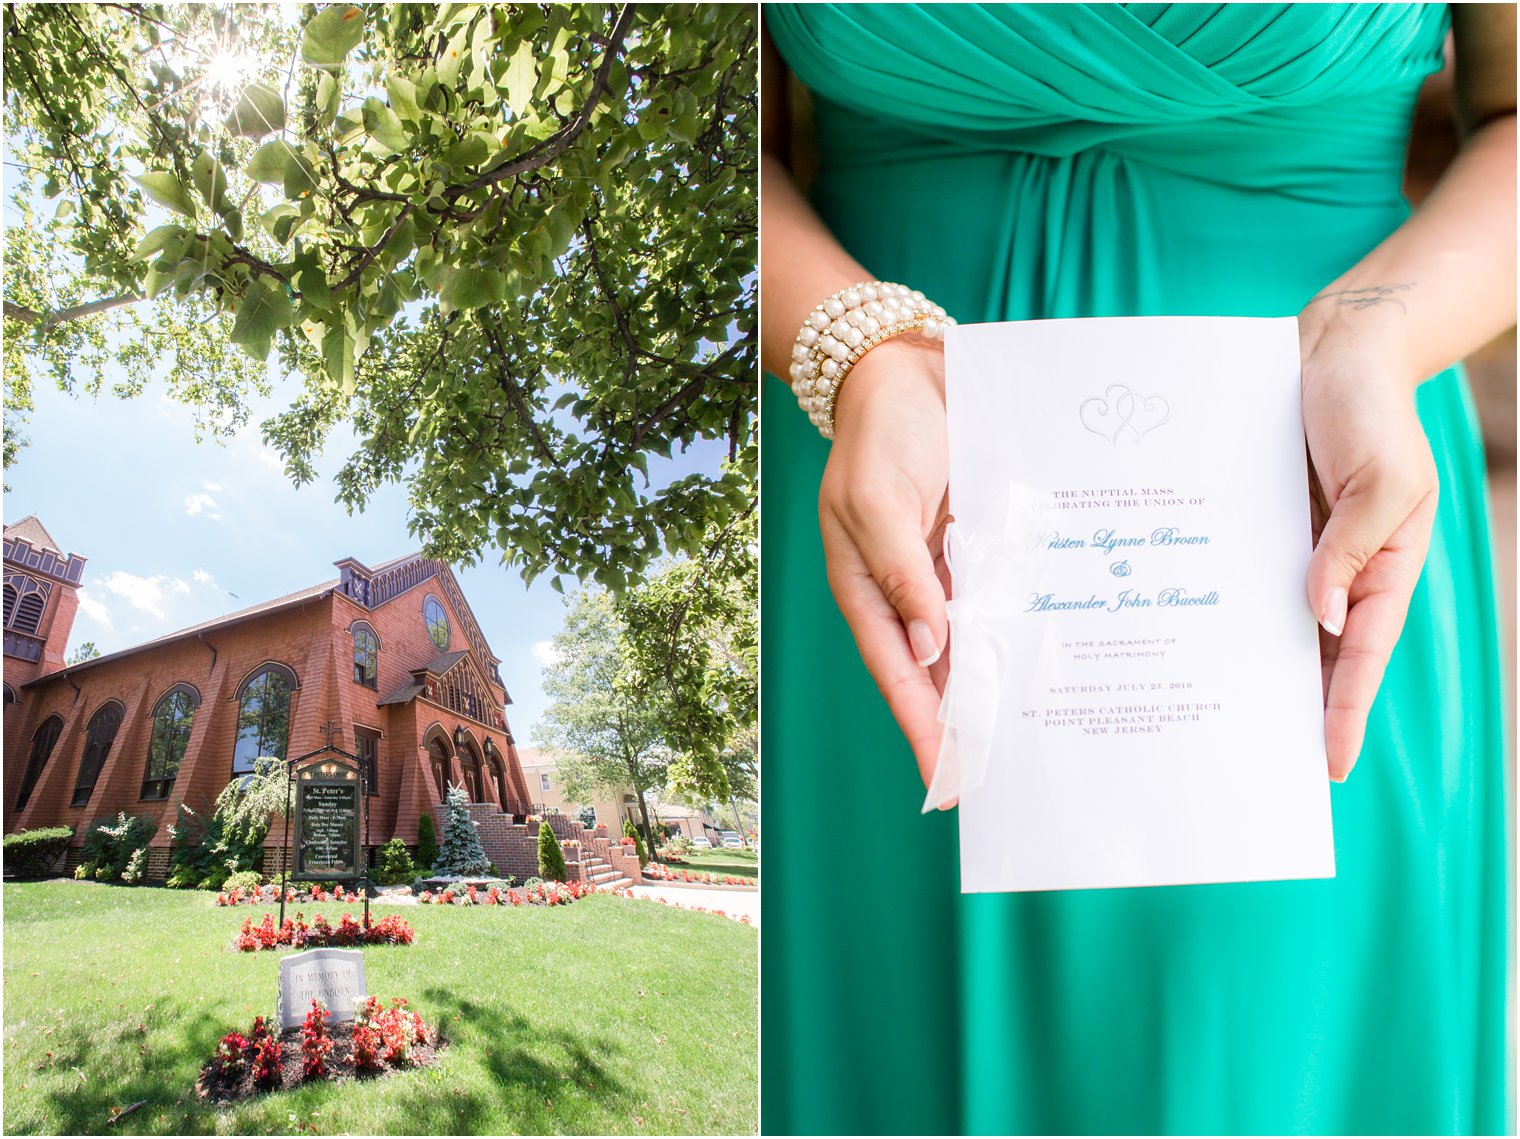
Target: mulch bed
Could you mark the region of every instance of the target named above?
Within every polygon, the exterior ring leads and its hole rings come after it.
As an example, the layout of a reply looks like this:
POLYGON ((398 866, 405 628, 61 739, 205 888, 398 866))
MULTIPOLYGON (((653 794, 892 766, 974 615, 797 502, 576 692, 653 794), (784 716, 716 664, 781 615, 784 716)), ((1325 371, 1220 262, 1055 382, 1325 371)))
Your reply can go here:
MULTIPOLYGON (((286 1030, 279 1035, 282 1065, 281 1079, 277 1085, 267 1087, 254 1084, 251 1062, 246 1065, 235 1082, 224 1080, 217 1072, 212 1061, 203 1066, 195 1087, 196 1093, 200 1098, 219 1104, 231 1103, 276 1091, 293 1089, 305 1083, 301 1050, 301 1031, 299 1027, 286 1030)), ((381 1059, 379 1069, 355 1073, 353 1059, 353 1026, 351 1022, 330 1024, 329 1031, 334 1047, 327 1062, 332 1074, 321 1082, 367 1081, 432 1066, 447 1043, 437 1038, 436 1030, 430 1028, 431 1036, 429 1044, 413 1044, 410 1049, 411 1063, 396 1067, 381 1059)))

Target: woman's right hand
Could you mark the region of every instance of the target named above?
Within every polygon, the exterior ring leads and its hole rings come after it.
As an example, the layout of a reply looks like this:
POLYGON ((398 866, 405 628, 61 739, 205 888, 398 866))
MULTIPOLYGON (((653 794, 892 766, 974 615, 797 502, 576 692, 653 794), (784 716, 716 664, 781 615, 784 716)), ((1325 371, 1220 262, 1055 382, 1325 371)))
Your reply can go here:
POLYGON ((948 466, 942 345, 914 333, 890 338, 867 353, 854 367, 840 391, 835 416, 835 437, 821 485, 820 524, 831 589, 866 664, 912 748, 926 787, 932 778, 940 746, 939 701, 948 672, 946 604, 949 582, 942 555, 943 529, 947 520, 948 466))

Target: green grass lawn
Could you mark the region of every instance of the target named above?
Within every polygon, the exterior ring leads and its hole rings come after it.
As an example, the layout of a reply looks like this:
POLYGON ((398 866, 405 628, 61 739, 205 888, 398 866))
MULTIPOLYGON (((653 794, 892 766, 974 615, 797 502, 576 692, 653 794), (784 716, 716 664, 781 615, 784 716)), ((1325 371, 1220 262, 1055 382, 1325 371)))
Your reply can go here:
POLYGON ((757 854, 752 850, 715 849, 710 851, 696 850, 683 856, 684 866, 674 866, 673 870, 686 869, 714 874, 742 876, 759 881, 759 862, 757 854))
MULTIPOLYGON (((436 1066, 376 1082, 312 1085, 217 1109, 196 1099, 193 1083, 221 1035, 232 1028, 246 1033, 255 1014, 274 1015, 280 952, 238 953, 230 945, 245 916, 262 917, 262 907, 215 908, 208 893, 59 881, 4 885, 4 1131, 15 1133, 101 1133, 113 1109, 148 1102, 109 1131, 116 1133, 376 1133, 380 1134, 563 1133, 753 1133, 758 1129, 757 931, 726 919, 618 897, 593 896, 563 907, 473 908, 408 907, 400 911, 418 932, 413 946, 365 948, 367 991, 382 997, 405 996, 450 1043, 436 1066)), ((335 921, 342 906, 304 907, 308 922, 316 909, 335 921)))

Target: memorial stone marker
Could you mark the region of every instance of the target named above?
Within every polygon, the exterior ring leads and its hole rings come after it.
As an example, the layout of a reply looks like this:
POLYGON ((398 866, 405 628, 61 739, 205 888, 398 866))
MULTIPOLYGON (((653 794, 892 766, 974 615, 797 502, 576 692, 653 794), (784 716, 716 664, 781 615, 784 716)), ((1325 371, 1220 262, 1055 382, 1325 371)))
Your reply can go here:
POLYGON ((351 1021, 357 1004, 367 995, 362 952, 355 950, 320 948, 288 956, 280 960, 278 1016, 281 1030, 301 1026, 315 999, 324 1001, 332 1023, 351 1021))

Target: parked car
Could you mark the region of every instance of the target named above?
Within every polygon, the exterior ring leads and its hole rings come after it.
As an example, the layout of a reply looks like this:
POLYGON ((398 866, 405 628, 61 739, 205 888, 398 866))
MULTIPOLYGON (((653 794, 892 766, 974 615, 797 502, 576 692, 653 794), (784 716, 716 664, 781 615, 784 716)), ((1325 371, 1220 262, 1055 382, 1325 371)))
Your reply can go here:
POLYGON ((694 849, 701 849, 708 850, 712 849, 712 844, 710 840, 705 837, 695 837, 690 840, 691 844, 694 849))
POLYGON ((725 831, 720 833, 722 845, 725 849, 743 849, 743 843, 740 835, 736 832, 725 831))

